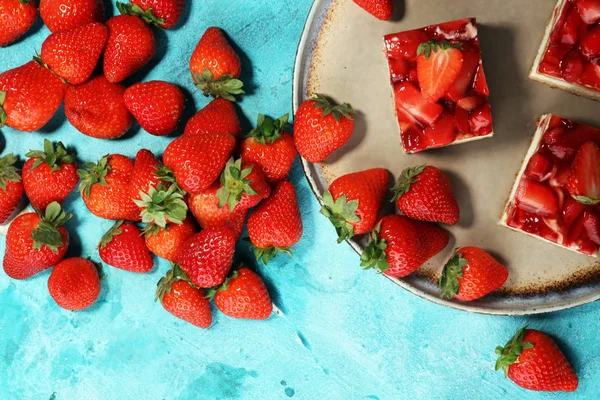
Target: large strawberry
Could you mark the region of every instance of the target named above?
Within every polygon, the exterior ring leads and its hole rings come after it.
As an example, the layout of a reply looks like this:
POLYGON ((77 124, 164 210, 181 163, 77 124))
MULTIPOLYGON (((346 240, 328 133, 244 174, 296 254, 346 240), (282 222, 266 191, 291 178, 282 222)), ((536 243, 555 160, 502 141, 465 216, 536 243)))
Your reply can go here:
POLYGON ((280 181, 272 192, 270 197, 261 203, 251 214, 248 221, 248 231, 250 240, 254 248, 256 258, 266 264, 281 251, 291 256, 291 247, 299 241, 303 232, 303 225, 296 195, 293 185, 287 181, 280 181))
POLYGON ((259 166, 251 164, 242 164, 241 158, 234 160, 232 157, 227 163, 221 175, 220 180, 221 185, 216 195, 219 200, 219 207, 223 207, 228 206, 231 213, 237 207, 244 209, 249 209, 256 206, 258 203, 269 196, 271 189, 265 178, 264 174, 259 166))
POLYGON ((35 61, 31 61, 26 64, 0 74, 0 128, 6 125, 14 129, 24 131, 33 131, 41 128, 53 117, 63 100, 67 86, 59 78, 48 69, 42 66, 35 61))
POLYGON ((0 47, 6 46, 15 41, 29 30, 35 22, 37 15, 37 10, 33 0, 4 0, 0 2, 0 47))
POLYGON ((273 308, 272 302, 266 286, 260 276, 245 266, 241 266, 238 270, 234 271, 226 280, 222 285, 210 293, 209 296, 214 296, 215 304, 219 310, 230 317, 257 320, 265 320, 271 315, 273 308))
POLYGON ((17 161, 17 157, 10 153, 0 158, 0 225, 5 223, 12 214, 16 211, 23 196, 24 189, 19 171, 15 165, 17 161))
POLYGON ((145 239, 146 245, 150 251, 159 257, 175 262, 180 249, 183 243, 198 232, 198 228, 192 217, 187 217, 182 224, 170 223, 164 229, 159 228, 155 225, 145 231, 145 239))
POLYGON ((353 0, 354 2, 366 11, 378 19, 383 20, 391 20, 393 13, 393 4, 394 0, 353 0))
POLYGON ((185 5, 185 0, 130 0, 130 4, 124 3, 119 3, 120 7, 129 15, 135 15, 141 17, 146 23, 153 24, 164 29, 168 29, 174 26, 180 18, 183 12, 185 5))
POLYGON ((221 97, 228 100, 235 101, 234 95, 243 94, 243 83, 238 79, 241 73, 241 62, 239 57, 229 43, 221 30, 215 27, 210 27, 205 32, 198 43, 190 59, 190 70, 196 86, 203 91, 206 96, 210 95, 216 98, 221 97))
POLYGON ((43 21, 51 32, 56 32, 63 31, 94 22, 104 22, 104 9, 103 0, 40 0, 40 14, 43 21))
POLYGON ((100 266, 95 264, 88 259, 80 258, 69 258, 60 262, 54 267, 48 280, 48 289, 51 296, 60 307, 71 311, 84 309, 92 305, 97 299, 101 290, 100 277, 98 270, 100 266))
POLYGON ((3 263, 4 270, 9 277, 22 280, 27 279, 38 273, 55 265, 65 256, 69 245, 69 235, 63 225, 71 218, 71 214, 65 214, 58 203, 54 202, 47 206, 45 213, 26 213, 16 218, 9 227, 6 237, 6 248, 3 263))
POLYGON ((496 362, 496 370, 503 369, 506 376, 518 385, 529 390, 553 392, 558 391, 572 392, 578 388, 578 378, 570 364, 554 341, 543 332, 524 327, 517 331, 504 347, 498 346, 495 351, 499 356, 496 362))
POLYGON ((349 104, 335 105, 321 94, 317 94, 313 99, 305 101, 299 108, 295 117, 294 138, 297 150, 307 161, 315 163, 324 161, 332 153, 344 145, 352 135, 354 128, 354 120, 352 114, 356 113, 349 104))
POLYGON ((107 264, 117 268, 132 272, 141 273, 149 272, 153 266, 153 260, 139 229, 133 223, 125 223, 122 221, 118 221, 105 233, 97 247, 101 258, 107 264))
POLYGON ((584 204, 591 205, 600 203, 600 150, 597 144, 591 141, 583 144, 577 153, 572 163, 571 170, 568 176, 567 183, 567 188, 572 197, 576 200, 584 204))
POLYGON ((357 235, 366 233, 374 227, 378 219, 382 204, 388 190, 389 174, 385 169, 379 168, 367 170, 344 175, 334 180, 322 197, 323 205, 320 212, 332 222, 338 234, 338 243, 357 235))
POLYGON ((449 225, 455 225, 459 219, 459 208, 449 180, 445 174, 435 166, 422 166, 408 168, 403 171, 396 184, 392 190, 394 194, 393 200, 396 201, 397 206, 402 213, 410 218, 424 221, 437 222, 443 223, 449 225))
POLYGON ((443 40, 432 39, 419 45, 417 52, 417 75, 420 88, 422 93, 425 98, 436 103, 442 96, 443 97, 461 72, 463 61, 463 57, 460 44, 456 44, 443 40))
POLYGON ((234 103, 222 98, 213 99, 213 100, 190 119, 185 127, 184 135, 200 135, 208 133, 228 133, 238 138, 241 134, 240 122, 235 110, 234 103))

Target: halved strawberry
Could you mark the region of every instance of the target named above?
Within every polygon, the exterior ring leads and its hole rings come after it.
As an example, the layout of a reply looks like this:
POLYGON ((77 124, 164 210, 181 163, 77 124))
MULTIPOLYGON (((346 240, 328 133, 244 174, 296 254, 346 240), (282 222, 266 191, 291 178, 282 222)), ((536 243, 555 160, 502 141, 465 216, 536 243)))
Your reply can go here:
POLYGON ((568 53, 560 64, 561 70, 562 75, 565 80, 569 82, 577 82, 583 73, 584 67, 584 61, 581 55, 578 50, 575 48, 568 53))
POLYGON ((525 175, 529 178, 541 182, 547 180, 550 176, 553 167, 551 163, 545 156, 540 153, 535 153, 530 159, 526 168, 525 175))
POLYGON ((412 30, 389 35, 387 35, 384 39, 387 51, 387 56, 390 58, 404 58, 413 59, 417 57, 417 50, 420 44, 427 41, 428 39, 427 35, 420 30, 412 30))
POLYGON ((469 121, 469 112, 459 107, 456 107, 455 112, 454 119, 455 117, 455 124, 459 132, 464 133, 469 133, 470 128, 469 121))
POLYGON ((566 197, 563 202, 562 217, 563 222, 566 226, 570 226, 576 221, 586 208, 586 205, 583 204, 570 197, 566 197))
POLYGON ((453 102, 457 102, 460 98, 464 97, 467 91, 472 85, 474 78, 480 64, 480 55, 478 51, 463 51, 463 61, 462 68, 459 74, 451 85, 445 97, 453 102))
POLYGON ((475 91, 481 95, 486 97, 490 95, 490 94, 482 64, 480 64, 475 76, 474 87, 475 91))
POLYGON ((573 159, 581 147, 585 142, 590 141, 600 145, 600 130, 586 125, 578 125, 564 134, 564 128, 558 127, 551 132, 547 133, 544 138, 545 142, 550 144, 548 148, 554 156, 562 160, 573 159), (551 138, 550 134, 554 135, 551 138))
POLYGON ((561 33, 560 39, 561 43, 568 45, 572 45, 577 44, 582 34, 585 34, 586 27, 576 9, 572 9, 569 13, 564 24, 561 29, 561 33))
POLYGON ((443 112, 443 108, 440 104, 427 100, 411 82, 402 82, 394 85, 396 106, 397 109, 402 109, 407 112, 419 121, 429 126, 433 125, 443 112))
POLYGON ((596 143, 590 141, 583 144, 579 150, 572 164, 571 169, 567 182, 567 189, 574 199, 584 204, 596 204, 600 203, 600 149, 596 143))
POLYGON ((558 210, 558 203, 555 192, 550 187, 527 178, 523 178, 517 190, 516 197, 518 201, 518 207, 528 212, 534 213, 541 216, 556 217, 558 210))
POLYGON ((433 146, 437 147, 447 145, 454 142, 456 138, 457 132, 454 122, 454 115, 445 112, 432 127, 427 127, 424 132, 426 138, 429 146, 433 146))
POLYGON ((596 26, 589 30, 585 36, 581 39, 580 44, 580 48, 583 55, 590 60, 594 59, 600 56, 600 26, 596 26))
POLYGON ((471 111, 483 104, 484 100, 481 96, 474 95, 472 96, 465 97, 457 101, 457 106, 464 109, 464 110, 471 111))
POLYGON ((430 101, 437 102, 448 90, 460 73, 463 65, 463 55, 460 49, 460 44, 454 44, 444 40, 440 41, 435 39, 419 44, 417 52, 417 71, 419 82, 423 96, 430 101))
POLYGON ((489 103, 485 103, 485 104, 476 109, 472 111, 469 118, 470 130, 473 134, 477 136, 481 136, 486 135, 492 132, 492 122, 491 107, 489 103))
POLYGON ((600 20, 600 2, 597 0, 576 0, 575 3, 580 16, 583 21, 584 22, 589 25, 593 24, 600 20))

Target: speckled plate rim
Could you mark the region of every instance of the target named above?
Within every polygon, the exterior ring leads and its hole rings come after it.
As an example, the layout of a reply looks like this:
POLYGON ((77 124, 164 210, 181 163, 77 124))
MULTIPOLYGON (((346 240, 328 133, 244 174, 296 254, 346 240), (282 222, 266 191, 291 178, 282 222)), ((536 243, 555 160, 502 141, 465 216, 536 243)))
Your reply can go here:
MULTIPOLYGON (((594 294, 551 304, 546 306, 540 301, 541 305, 536 307, 526 306, 518 308, 487 307, 479 302, 463 303, 445 300, 424 291, 407 281, 390 277, 383 275, 388 279, 409 292, 421 298, 442 306, 462 311, 488 315, 509 316, 522 316, 554 312, 571 308, 590 303, 600 299, 600 291, 594 294)), ((327 12, 334 0, 314 0, 303 30, 298 46, 295 59, 293 75, 292 100, 294 113, 296 113, 300 105, 305 99, 304 95, 309 76, 309 69, 306 60, 312 60, 312 55, 327 12)), ((303 170, 310 187, 318 201, 322 205, 321 196, 328 185, 318 164, 311 163, 300 157, 303 170)), ((362 248, 359 243, 352 239, 346 241, 359 256, 362 254, 362 248)))

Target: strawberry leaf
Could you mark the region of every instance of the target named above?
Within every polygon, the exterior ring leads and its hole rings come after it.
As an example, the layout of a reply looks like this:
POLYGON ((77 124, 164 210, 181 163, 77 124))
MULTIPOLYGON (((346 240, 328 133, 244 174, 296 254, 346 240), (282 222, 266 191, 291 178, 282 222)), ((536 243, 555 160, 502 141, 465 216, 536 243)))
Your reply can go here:
POLYGON ((253 166, 242 169, 242 162, 241 158, 236 161, 231 157, 221 175, 220 180, 222 186, 217 191, 216 196, 219 200, 218 207, 221 208, 228 204, 229 208, 229 211, 232 212, 237 204, 241 201, 243 195, 245 194, 249 196, 257 195, 257 193, 251 186, 253 181, 245 178, 252 172, 253 166))
POLYGON ((250 132, 246 137, 252 137, 254 141, 264 145, 268 143, 271 144, 278 140, 281 136, 288 124, 289 118, 289 114, 286 114, 276 120, 266 117, 262 114, 258 114, 257 127, 250 132))
POLYGON ((252 245, 254 254, 257 260, 258 261, 262 261, 267 266, 271 259, 275 257, 278 253, 282 253, 287 254, 290 258, 294 257, 291 251, 294 249, 288 248, 284 248, 272 246, 265 248, 260 248, 252 245))
POLYGON ((155 297, 155 301, 160 300, 161 302, 166 294, 171 292, 172 288, 172 284, 178 281, 182 280, 188 282, 191 286, 195 286, 191 282, 187 274, 182 270, 178 264, 171 263, 171 269, 167 272, 165 276, 158 281, 155 297))
POLYGON ((14 165, 16 164, 17 160, 13 153, 10 153, 0 158, 0 189, 6 190, 6 186, 8 181, 15 182, 21 182, 21 177, 19 171, 14 165))
POLYGON ((332 194, 327 190, 323 195, 322 199, 323 205, 319 212, 329 219, 335 228, 338 235, 338 243, 351 238, 354 236, 354 227, 353 223, 358 223, 362 219, 358 216, 357 212, 359 204, 358 200, 354 200, 348 201, 345 195, 340 197, 334 201, 332 194))
POLYGON ((168 189, 164 184, 161 183, 156 187, 151 186, 146 194, 140 190, 139 196, 142 200, 133 200, 136 205, 143 209, 141 215, 143 223, 154 224, 161 228, 166 228, 167 223, 183 224, 183 220, 186 218, 188 207, 184 199, 185 192, 175 183, 171 184, 168 189))
POLYGON ((59 171, 62 164, 72 164, 75 160, 74 156, 68 153, 62 142, 58 142, 55 149, 51 141, 45 138, 43 151, 37 150, 30 150, 26 155, 27 157, 36 159, 35 160, 31 168, 33 170, 43 163, 45 163, 49 165, 52 171, 59 171))
POLYGON ((315 107, 322 109, 322 116, 325 117, 330 114, 335 118, 337 122, 340 122, 342 116, 352 120, 353 116, 356 112, 348 103, 344 103, 340 105, 335 104, 322 94, 317 94, 311 99, 315 101, 315 107))
POLYGON ((140 6, 136 4, 126 3, 117 2, 116 5, 119 12, 123 15, 129 15, 136 16, 142 19, 145 23, 156 26, 162 28, 165 23, 165 20, 156 16, 152 12, 152 7, 150 7, 146 10, 143 10, 140 6))
POLYGON ((417 49, 417 56, 422 54, 426 59, 430 59, 431 53, 435 53, 441 49, 442 50, 457 49, 461 50, 463 46, 459 43, 452 43, 446 40, 440 41, 436 39, 431 40, 427 41, 420 44, 417 49))
POLYGON ((193 77, 196 87, 200 89, 206 97, 211 96, 215 98, 222 98, 234 102, 236 101, 235 95, 244 94, 243 86, 243 82, 238 79, 236 79, 231 75, 224 75, 215 80, 211 72, 205 67, 201 74, 193 74, 193 77))
POLYGON ((108 186, 105 178, 112 167, 108 163, 108 154, 107 156, 102 157, 97 164, 91 163, 84 163, 83 168, 78 170, 78 174, 81 179, 78 189, 86 198, 89 197, 91 189, 96 183, 104 186, 108 186))
POLYGON ((600 203, 600 199, 596 199, 585 196, 580 196, 572 195, 572 198, 581 203, 587 205, 595 205, 600 203))
POLYGON ((115 223, 102 237, 100 242, 97 246, 96 248, 98 249, 102 248, 103 249, 111 242, 113 241, 114 237, 119 235, 122 234, 122 230, 120 228, 124 222, 125 221, 121 220, 115 223))
POLYGON ((213 300, 215 295, 220 291, 224 291, 228 290, 228 286, 231 280, 236 278, 240 275, 238 269, 234 269, 225 280, 221 285, 215 287, 208 290, 206 296, 204 297, 210 300, 213 300))
POLYGON ((425 165, 405 169, 401 174, 397 182, 393 188, 392 187, 393 196, 391 201, 393 202, 399 199, 403 195, 409 191, 412 184, 417 182, 418 180, 416 177, 424 171, 425 165))
POLYGON ((464 258, 462 253, 455 253, 453 257, 449 260, 445 266, 438 282, 438 286, 441 290, 441 298, 451 298, 455 295, 459 295, 459 287, 460 287, 458 279, 463 277, 463 268, 470 262, 464 258))
POLYGON ((380 224, 372 231, 369 243, 361 255, 361 267, 366 270, 373 268, 379 273, 383 273, 389 269, 389 265, 385 251, 387 248, 387 241, 379 237, 380 224))
POLYGON ((506 378, 508 372, 508 367, 518 361, 518 357, 522 354, 523 350, 533 348, 533 344, 529 342, 523 342, 525 336, 527 331, 527 325, 517 331, 515 335, 510 339, 504 347, 498 346, 495 351, 499 356, 495 365, 495 370, 503 369, 506 378))
POLYGON ((33 241, 33 248, 36 250, 40 250, 45 244, 53 253, 58 253, 58 248, 64 244, 60 232, 58 228, 66 223, 72 216, 72 214, 67 214, 62 210, 61 205, 57 202, 51 202, 46 208, 45 213, 38 209, 37 212, 40 217, 40 221, 36 227, 33 230, 30 237, 33 241))

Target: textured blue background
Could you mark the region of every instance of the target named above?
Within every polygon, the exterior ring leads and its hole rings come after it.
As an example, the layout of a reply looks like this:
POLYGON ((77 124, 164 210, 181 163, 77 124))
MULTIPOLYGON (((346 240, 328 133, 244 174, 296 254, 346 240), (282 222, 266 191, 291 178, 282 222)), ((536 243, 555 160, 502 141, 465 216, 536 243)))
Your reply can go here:
MULTIPOLYGON (((336 245, 334 231, 318 213, 318 206, 297 164, 290 179, 296 184, 306 229, 292 261, 281 256, 267 268, 258 267, 268 284, 278 311, 266 323, 234 320, 215 313, 215 324, 208 330, 200 330, 171 316, 153 301, 155 283, 169 266, 162 261, 150 275, 136 275, 107 267, 99 302, 83 312, 68 312, 57 307, 47 293, 48 271, 26 282, 11 281, 0 271, 0 399, 239 399, 479 399, 598 398, 600 391, 600 351, 597 343, 600 330, 600 303, 592 304, 568 311, 528 318, 490 317, 449 310, 414 297, 378 275, 360 270, 357 257, 346 245, 336 245), (494 348, 525 323, 554 335, 580 376, 580 387, 576 395, 535 394, 518 388, 493 370, 494 348)), ((150 70, 137 75, 136 80, 165 79, 187 89, 189 114, 208 103, 192 86, 186 64, 201 33, 210 25, 222 26, 244 53, 245 82, 250 83, 251 93, 240 102, 247 127, 259 111, 276 117, 291 110, 291 92, 294 55, 312 0, 189 0, 184 23, 179 29, 159 34, 160 50, 150 70)), ((160 154, 170 139, 153 137, 140 130, 119 141, 100 141, 81 135, 65 121, 61 110, 45 134, 1 130, 0 149, 20 154, 41 146, 43 136, 75 147, 81 160, 93 161, 108 152, 120 152, 132 156, 143 146, 160 154)), ((93 247, 111 223, 90 215, 75 194, 65 206, 77 216, 68 225, 73 240, 70 254, 97 257, 93 247)), ((38 23, 35 32, 11 47, 0 49, 0 72, 27 62, 49 32, 38 23)), ((0 255, 4 252, 4 238, 0 240, 0 255)), ((249 252, 241 245, 241 255, 249 252)))

